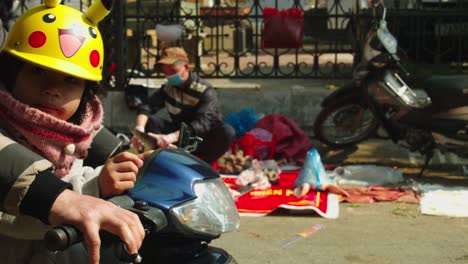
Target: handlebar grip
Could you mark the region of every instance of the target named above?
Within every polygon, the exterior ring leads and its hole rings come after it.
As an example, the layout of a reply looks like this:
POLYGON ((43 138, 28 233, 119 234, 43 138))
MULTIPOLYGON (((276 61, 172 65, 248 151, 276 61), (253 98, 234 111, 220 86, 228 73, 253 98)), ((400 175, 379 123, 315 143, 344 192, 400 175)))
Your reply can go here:
POLYGON ((69 225, 65 225, 63 226, 59 226, 55 227, 47 232, 44 237, 45 247, 51 251, 62 251, 68 248, 73 245, 83 241, 83 236, 81 232, 76 227, 69 225))
MULTIPOLYGON (((70 225, 64 225, 55 227, 47 232, 44 237, 45 246, 49 250, 53 252, 58 251, 63 251, 75 244, 79 243, 83 241, 83 236, 82 232, 75 227, 70 225)), ((134 254, 130 254, 126 249, 123 242, 116 236, 106 232, 101 232, 101 246, 105 248, 107 244, 108 245, 112 244, 112 241, 118 241, 118 244, 115 245, 115 251, 114 253, 118 260, 128 263, 139 263, 142 261, 142 257, 138 253, 134 254)))

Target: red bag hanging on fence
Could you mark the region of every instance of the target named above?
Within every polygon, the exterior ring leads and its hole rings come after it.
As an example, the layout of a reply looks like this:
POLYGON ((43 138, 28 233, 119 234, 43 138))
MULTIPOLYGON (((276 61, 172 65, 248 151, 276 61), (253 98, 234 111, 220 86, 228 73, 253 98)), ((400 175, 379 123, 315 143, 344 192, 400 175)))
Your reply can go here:
POLYGON ((299 49, 302 47, 304 28, 304 20, 302 8, 291 8, 281 11, 280 11, 275 8, 265 7, 263 11, 264 26, 263 31, 263 48, 288 48, 299 49))

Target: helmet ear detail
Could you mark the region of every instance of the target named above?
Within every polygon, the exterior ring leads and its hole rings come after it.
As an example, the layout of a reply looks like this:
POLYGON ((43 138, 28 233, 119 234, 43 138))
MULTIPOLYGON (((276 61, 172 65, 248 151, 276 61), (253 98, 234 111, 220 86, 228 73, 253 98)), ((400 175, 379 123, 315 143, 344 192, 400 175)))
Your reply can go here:
POLYGON ((86 16, 92 23, 96 25, 105 17, 109 14, 112 7, 113 1, 111 0, 96 0, 89 8, 87 12, 86 16))
POLYGON ((54 7, 60 4, 61 0, 44 0, 44 4, 48 7, 54 7))

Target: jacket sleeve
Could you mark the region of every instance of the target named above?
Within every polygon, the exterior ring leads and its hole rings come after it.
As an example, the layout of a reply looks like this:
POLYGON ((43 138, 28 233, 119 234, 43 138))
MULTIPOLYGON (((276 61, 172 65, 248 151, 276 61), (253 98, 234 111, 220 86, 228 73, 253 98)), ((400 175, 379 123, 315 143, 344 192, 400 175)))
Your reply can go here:
MULTIPOLYGON (((45 225, 39 220, 23 214, 14 216, 9 214, 0 212, 0 234, 19 239, 34 240, 42 240, 46 231, 50 229, 50 225, 45 225)), ((95 169, 90 167, 82 166, 82 160, 75 160, 75 161, 69 174, 61 179, 70 183, 73 187, 73 191, 81 194, 99 197, 99 193, 98 176, 102 167, 99 167, 95 169)))
POLYGON ((190 121, 189 127, 191 128, 195 135, 200 136, 205 134, 220 124, 222 121, 219 102, 216 92, 214 89, 211 88, 206 90, 201 98, 197 110, 195 119, 191 123, 190 121))
POLYGON ((164 85, 160 88, 149 97, 147 103, 142 104, 138 107, 137 112, 139 114, 143 114, 148 116, 158 112, 158 111, 164 107, 164 103, 166 98, 166 94, 164 91, 165 87, 164 85))
POLYGON ((49 212, 58 195, 66 189, 71 189, 71 184, 64 182, 51 172, 52 165, 49 161, 18 143, 0 133, 0 159, 3 163, 0 167, 0 200, 1 210, 6 213, 13 215, 23 214, 31 216, 40 220, 47 224, 49 212))

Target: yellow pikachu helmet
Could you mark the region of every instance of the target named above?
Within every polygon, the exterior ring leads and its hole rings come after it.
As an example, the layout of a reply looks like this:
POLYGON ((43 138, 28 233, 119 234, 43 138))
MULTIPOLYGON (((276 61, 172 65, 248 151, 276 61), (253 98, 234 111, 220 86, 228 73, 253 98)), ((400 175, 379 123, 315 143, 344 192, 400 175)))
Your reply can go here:
POLYGON ((33 64, 90 81, 101 81, 104 53, 102 37, 98 29, 97 25, 110 11, 112 4, 112 0, 97 0, 93 3, 85 14, 71 7, 59 4, 61 0, 45 0, 44 3, 29 10, 20 16, 8 35, 3 51, 33 64))

